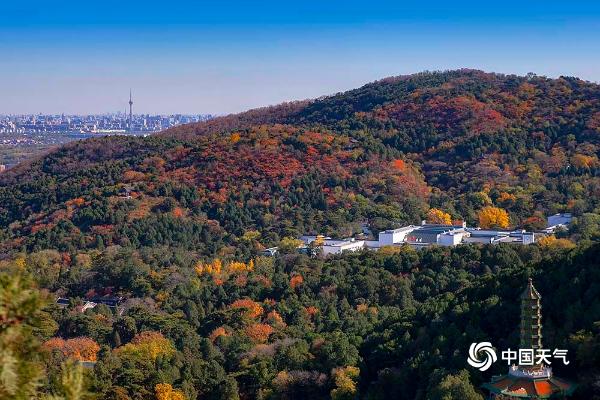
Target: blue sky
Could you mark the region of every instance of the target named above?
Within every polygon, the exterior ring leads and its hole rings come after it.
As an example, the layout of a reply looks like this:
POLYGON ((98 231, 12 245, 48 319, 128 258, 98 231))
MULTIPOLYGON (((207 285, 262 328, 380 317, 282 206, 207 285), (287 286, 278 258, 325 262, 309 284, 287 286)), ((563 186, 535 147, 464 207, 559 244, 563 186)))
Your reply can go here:
POLYGON ((466 67, 506 73, 536 73, 549 76, 571 75, 600 82, 600 2, 523 0, 498 2, 440 1, 339 1, 335 0, 194 2, 118 1, 19 1, 5 0, 0 15, 0 113, 99 113, 125 110, 129 88, 134 90, 134 111, 141 113, 229 113, 288 100, 310 98, 356 87, 370 81, 392 75, 466 67))

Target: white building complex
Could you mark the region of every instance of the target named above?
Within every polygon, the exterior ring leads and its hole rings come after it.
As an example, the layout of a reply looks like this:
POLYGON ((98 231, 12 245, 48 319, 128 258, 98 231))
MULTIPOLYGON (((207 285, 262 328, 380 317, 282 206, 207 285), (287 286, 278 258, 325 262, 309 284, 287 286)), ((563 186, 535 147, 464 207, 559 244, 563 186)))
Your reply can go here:
POLYGON ((382 231, 378 233, 378 240, 365 240, 352 238, 337 240, 317 235, 311 236, 306 235, 300 238, 306 246, 314 242, 318 239, 322 242, 322 252, 324 256, 365 249, 377 250, 386 246, 395 246, 408 245, 414 248, 422 248, 434 245, 445 246, 455 246, 461 244, 475 243, 488 244, 509 243, 527 245, 536 242, 536 233, 521 230, 507 231, 476 228, 468 228, 465 223, 457 225, 428 224, 424 222, 420 225, 411 225, 401 228, 382 231))

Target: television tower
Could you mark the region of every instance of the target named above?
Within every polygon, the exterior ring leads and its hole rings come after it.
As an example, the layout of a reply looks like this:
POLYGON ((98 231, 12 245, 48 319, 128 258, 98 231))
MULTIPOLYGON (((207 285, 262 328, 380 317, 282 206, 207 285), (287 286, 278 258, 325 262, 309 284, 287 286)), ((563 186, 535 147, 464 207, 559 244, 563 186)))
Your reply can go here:
POLYGON ((129 132, 133 131, 132 130, 132 107, 133 103, 132 98, 132 93, 130 88, 129 110, 129 125, 128 123, 129 132))

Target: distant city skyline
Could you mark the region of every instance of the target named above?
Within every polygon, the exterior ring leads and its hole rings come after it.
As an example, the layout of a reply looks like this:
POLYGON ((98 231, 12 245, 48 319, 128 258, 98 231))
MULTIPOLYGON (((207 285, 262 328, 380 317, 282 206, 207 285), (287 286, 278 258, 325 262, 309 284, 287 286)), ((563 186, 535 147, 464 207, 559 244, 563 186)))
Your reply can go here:
POLYGON ((212 118, 212 116, 199 114, 191 115, 180 114, 170 115, 158 115, 123 113, 87 115, 44 114, 0 115, 0 134, 6 134, 15 133, 19 134, 34 133, 125 133, 157 132, 175 126, 183 124, 204 121, 212 118))
POLYGON ((113 0, 80 3, 69 0, 53 3, 34 0, 25 2, 7 2, 0 17, 0 82, 4 95, 0 97, 0 114, 100 114, 128 109, 128 89, 134 88, 135 114, 225 114, 287 101, 313 98, 354 88, 383 77, 432 70, 472 68, 493 72, 523 75, 530 72, 551 77, 565 75, 600 82, 600 2, 520 1, 509 0, 501 3, 467 1, 451 2, 385 1, 363 2, 352 0, 277 2, 269 0, 258 2, 231 1, 226 3, 174 1, 167 6, 160 2, 132 0, 124 3, 113 0))

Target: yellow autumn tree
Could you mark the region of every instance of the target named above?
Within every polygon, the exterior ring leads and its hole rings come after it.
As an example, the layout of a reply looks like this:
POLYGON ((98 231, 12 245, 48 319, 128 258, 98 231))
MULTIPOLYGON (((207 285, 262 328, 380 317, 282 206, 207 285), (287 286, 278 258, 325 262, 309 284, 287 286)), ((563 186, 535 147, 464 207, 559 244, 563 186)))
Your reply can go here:
POLYGON ((226 270, 233 273, 237 272, 252 271, 254 268, 254 263, 252 260, 247 264, 243 262, 232 262, 227 265, 226 270))
POLYGON ((233 261, 225 264, 219 259, 214 259, 212 262, 208 263, 197 262, 195 266, 195 270, 198 275, 206 274, 215 277, 227 278, 228 274, 234 274, 242 272, 249 272, 254 270, 254 261, 251 259, 248 263, 233 261))
POLYGON ((479 213, 479 225, 481 228, 488 229, 494 228, 499 229, 505 229, 509 227, 510 223, 510 219, 508 213, 503 209, 496 207, 487 206, 483 208, 479 213))
POLYGON ((325 236, 323 235, 317 235, 316 238, 313 243, 316 246, 323 246, 325 242, 325 236))
POLYGON ((185 400, 184 393, 179 390, 175 389, 174 390, 170 384, 162 383, 155 386, 155 390, 156 400, 185 400))
POLYGON ((553 235, 550 235, 537 240, 538 245, 543 248, 560 249, 571 249, 577 246, 574 243, 568 239, 562 238, 557 238, 553 235))
POLYGON ((449 225, 453 222, 450 214, 436 208, 431 208, 427 213, 426 219, 428 223, 435 224, 440 224, 449 225))
POLYGON ((241 137, 241 136, 239 132, 235 132, 230 135, 230 140, 232 144, 234 144, 240 141, 241 137))
POLYGON ((134 337, 131 342, 119 347, 115 350, 116 354, 128 354, 142 357, 154 360, 160 355, 164 355, 169 356, 175 354, 175 348, 172 342, 163 336, 160 332, 150 331, 143 331, 134 337))
POLYGON ((245 232, 241 238, 243 241, 247 241, 250 242, 258 240, 260 238, 261 234, 259 231, 253 230, 249 230, 245 232))
POLYGON ((26 267, 26 260, 24 256, 22 254, 15 259, 14 264, 18 270, 20 272, 21 272, 25 271, 26 267))
POLYGON ((221 273, 222 267, 222 263, 220 259, 215 259, 210 263, 206 263, 206 264, 199 262, 196 264, 195 269, 198 275, 200 275, 204 273, 212 275, 217 275, 221 273))
POLYGON ((594 167, 597 163, 598 161, 597 157, 593 156, 583 155, 585 154, 575 154, 571 159, 572 164, 576 167, 579 168, 590 168, 594 167))
POLYGON ((332 374, 334 379, 335 387, 331 392, 331 400, 348 400, 355 399, 357 394, 356 380, 357 380, 360 373, 359 368, 352 366, 348 366, 346 367, 333 369, 332 374))

